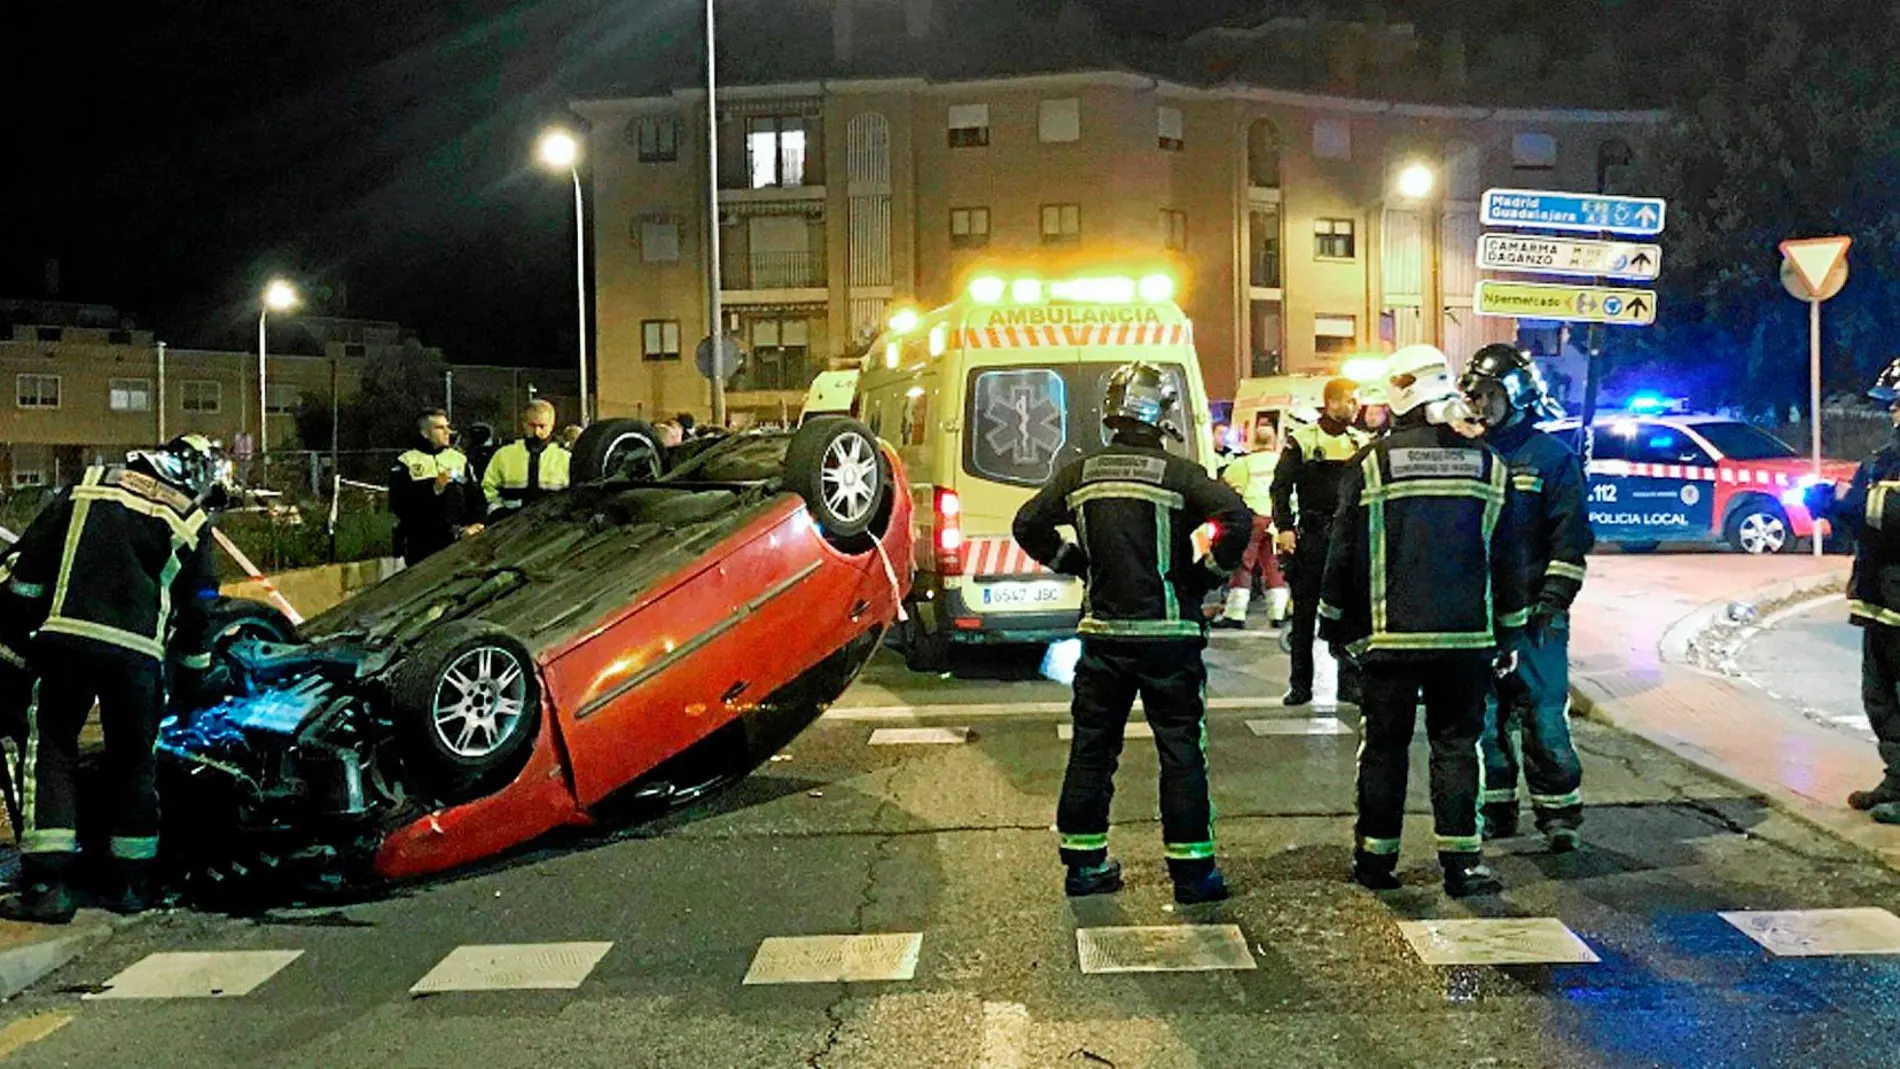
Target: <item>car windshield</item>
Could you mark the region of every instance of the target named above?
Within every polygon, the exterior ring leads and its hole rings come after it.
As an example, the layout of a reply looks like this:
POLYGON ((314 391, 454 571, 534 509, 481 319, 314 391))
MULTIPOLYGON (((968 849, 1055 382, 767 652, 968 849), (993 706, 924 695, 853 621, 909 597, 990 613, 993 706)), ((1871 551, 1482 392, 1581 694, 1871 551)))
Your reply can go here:
POLYGON ((1795 449, 1759 428, 1741 422, 1726 421, 1694 424, 1693 430, 1706 439, 1729 460, 1755 461, 1795 457, 1799 455, 1795 449))

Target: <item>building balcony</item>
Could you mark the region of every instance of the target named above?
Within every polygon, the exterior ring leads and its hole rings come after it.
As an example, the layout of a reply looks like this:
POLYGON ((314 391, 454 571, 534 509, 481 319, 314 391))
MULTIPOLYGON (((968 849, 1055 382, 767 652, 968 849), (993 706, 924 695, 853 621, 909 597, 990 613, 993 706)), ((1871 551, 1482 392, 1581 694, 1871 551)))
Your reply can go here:
POLYGON ((828 283, 826 257, 822 251, 747 253, 722 257, 721 270, 721 292, 730 296, 761 293, 776 294, 773 300, 825 300, 828 283), (783 296, 797 292, 800 296, 783 296))
POLYGON ((817 358, 804 349, 772 349, 760 348, 750 353, 746 362, 737 375, 728 380, 727 388, 731 393, 802 392, 808 388, 818 372, 824 369, 825 361, 817 358))

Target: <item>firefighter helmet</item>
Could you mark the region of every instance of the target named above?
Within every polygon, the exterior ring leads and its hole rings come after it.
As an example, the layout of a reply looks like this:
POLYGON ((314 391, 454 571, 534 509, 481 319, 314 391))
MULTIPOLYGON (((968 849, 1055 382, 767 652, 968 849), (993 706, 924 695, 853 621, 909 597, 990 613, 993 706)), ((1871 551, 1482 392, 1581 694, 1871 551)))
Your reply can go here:
POLYGON ((128 455, 128 465, 160 479, 180 490, 205 507, 217 508, 228 495, 231 471, 229 463, 215 442, 200 434, 185 434, 174 438, 158 449, 135 451, 128 455))
POLYGON ((1553 419, 1563 416, 1562 409, 1549 394, 1536 363, 1525 353, 1511 345, 1496 343, 1483 347, 1474 354, 1459 381, 1459 390, 1475 400, 1476 394, 1487 383, 1494 383, 1500 390, 1511 410, 1534 418, 1553 419))
POLYGON ((1868 392, 1868 397, 1890 404, 1900 401, 1900 358, 1896 358, 1885 367, 1879 374, 1874 385, 1868 392))
POLYGON ((1135 361, 1117 368, 1109 374, 1105 383, 1102 421, 1112 429, 1132 424, 1144 426, 1179 439, 1183 435, 1169 418, 1179 401, 1177 393, 1160 368, 1142 361, 1135 361))
POLYGON ((1435 346, 1420 344, 1403 347, 1387 359, 1388 406, 1394 415, 1404 415, 1421 406, 1449 400, 1457 394, 1446 355, 1435 346))

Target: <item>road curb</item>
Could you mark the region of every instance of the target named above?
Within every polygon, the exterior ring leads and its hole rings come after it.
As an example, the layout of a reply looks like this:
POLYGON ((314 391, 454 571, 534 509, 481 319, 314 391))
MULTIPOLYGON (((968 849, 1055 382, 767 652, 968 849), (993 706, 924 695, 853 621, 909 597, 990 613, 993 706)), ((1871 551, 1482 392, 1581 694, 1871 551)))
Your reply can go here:
MULTIPOLYGON (((1570 694, 1574 713, 1645 741, 1697 767, 1702 772, 1848 844, 1866 851, 1893 869, 1900 870, 1900 848, 1889 830, 1842 807, 1823 804, 1777 785, 1752 783, 1719 758, 1689 739, 1631 721, 1621 713, 1621 702, 1594 678, 1573 676, 1570 694)), ((1752 589, 1732 598, 1711 602, 1696 608, 1665 630, 1657 649, 1665 666, 1680 671, 1720 675, 1692 664, 1688 654, 1697 639, 1719 621, 1730 619, 1733 607, 1742 606, 1750 614, 1758 607, 1840 590, 1846 578, 1838 568, 1822 574, 1804 576, 1752 589)))
POLYGON ((88 910, 81 912, 70 925, 50 926, 4 922, 20 940, 0 949, 0 1000, 11 999, 84 953, 106 942, 125 923, 102 911, 88 910))

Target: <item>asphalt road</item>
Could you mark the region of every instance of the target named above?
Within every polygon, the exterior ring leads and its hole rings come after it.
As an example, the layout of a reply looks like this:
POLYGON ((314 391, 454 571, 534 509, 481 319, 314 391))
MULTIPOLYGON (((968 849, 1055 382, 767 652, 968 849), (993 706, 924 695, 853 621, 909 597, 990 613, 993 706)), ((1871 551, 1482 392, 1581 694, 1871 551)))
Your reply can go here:
MULTIPOLYGON (((1590 809, 1583 852, 1550 858, 1525 838, 1492 851, 1510 890, 1500 899, 1453 903, 1438 891, 1418 762, 1399 892, 1377 897, 1346 884, 1355 734, 1278 708, 1284 661, 1270 640, 1221 638, 1214 653, 1210 744, 1224 863, 1238 896, 1223 906, 1175 909, 1161 862, 1152 748, 1130 740, 1112 843, 1128 867, 1129 887, 1114 898, 1066 901, 1049 826, 1064 761, 1062 687, 1033 677, 1034 657, 990 659, 959 678, 913 677, 884 654, 839 709, 738 788, 657 823, 534 851, 491 869, 368 904, 247 919, 179 912, 134 927, 0 1010, 0 1052, 18 1066, 351 1067, 836 1067, 997 1069, 1219 1067, 1892 1065, 1900 1050, 1891 1010, 1900 987, 1900 938, 1887 931, 1877 953, 1842 953, 1843 915, 1747 919, 1808 956, 1773 955, 1721 912, 1900 907, 1900 877, 1639 742, 1579 724, 1590 809), (1427 965, 1401 922, 1503 920, 1470 944, 1497 954, 1552 957, 1534 930, 1554 931, 1557 956, 1595 956, 1579 964, 1427 965), (887 968, 902 979, 768 984, 782 936, 886 935, 870 947, 813 956, 820 973, 887 968), (501 961, 496 944, 529 948, 487 975, 504 990, 433 992, 448 965, 501 961), (870 746, 872 731, 893 727, 970 728, 962 742, 870 746), (1084 973, 1086 963, 1150 969, 1216 961, 1242 969, 1084 973), (217 996, 121 998, 143 992, 217 996)), ((1445 952, 1469 945, 1443 926, 1420 944, 1445 952)))
POLYGON ((1860 698, 1860 661, 1861 631, 1847 622, 1845 604, 1834 596, 1778 619, 1763 621, 1768 625, 1739 649, 1734 659, 1743 676, 1800 715, 1868 741, 1871 746, 1873 738, 1860 698))

